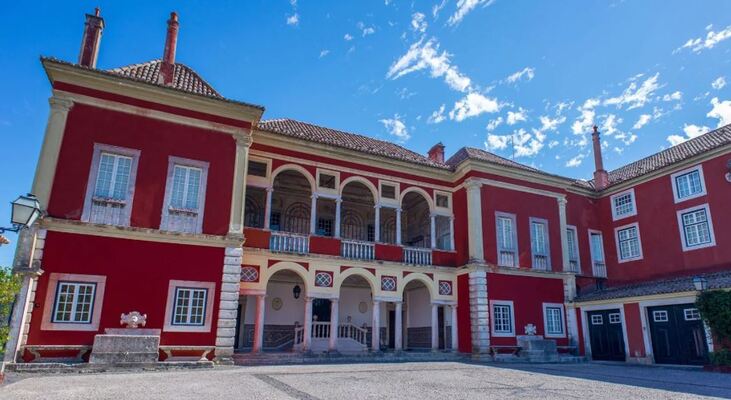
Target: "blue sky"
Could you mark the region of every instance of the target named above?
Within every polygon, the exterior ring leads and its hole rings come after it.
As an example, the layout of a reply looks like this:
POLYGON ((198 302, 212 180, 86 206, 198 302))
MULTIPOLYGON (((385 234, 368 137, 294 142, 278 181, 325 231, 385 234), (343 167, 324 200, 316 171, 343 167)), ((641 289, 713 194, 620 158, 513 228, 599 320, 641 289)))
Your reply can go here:
MULTIPOLYGON (((3 163, 0 178, 0 204, 5 204, 30 188, 48 112, 49 85, 37 58, 42 54, 72 61, 77 60, 85 13, 100 5, 106 24, 97 67, 110 68, 160 58, 164 44, 165 22, 171 10, 179 11, 181 25, 177 60, 194 68, 225 96, 266 106, 266 119, 287 117, 398 142, 422 154, 438 140, 446 144, 447 157, 462 146, 480 147, 557 174, 589 179, 593 169, 588 134, 595 123, 602 130, 606 168, 615 168, 731 121, 731 54, 731 1, 582 0, 550 2, 507 0, 353 1, 261 0, 217 2, 142 2, 126 1, 6 3, 0 18, 0 70, 5 78, 0 97, 0 139, 3 163)), ((0 265, 10 265, 15 245, 0 247, 0 265)), ((0 207, 0 225, 8 225, 9 206, 0 207)))

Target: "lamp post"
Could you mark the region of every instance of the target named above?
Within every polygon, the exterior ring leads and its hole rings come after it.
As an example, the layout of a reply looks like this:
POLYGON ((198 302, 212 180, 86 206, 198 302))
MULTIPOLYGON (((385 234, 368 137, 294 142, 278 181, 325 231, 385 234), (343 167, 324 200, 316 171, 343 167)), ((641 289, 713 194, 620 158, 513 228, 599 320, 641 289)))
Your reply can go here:
POLYGON ((39 201, 33 194, 28 194, 24 196, 20 195, 15 201, 11 202, 11 219, 12 227, 6 228, 0 226, 0 234, 7 231, 12 232, 18 232, 22 229, 31 226, 42 214, 39 201))
POLYGON ((701 276, 696 276, 692 278, 692 281, 694 286, 697 291, 704 291, 708 289, 708 282, 706 278, 701 276))

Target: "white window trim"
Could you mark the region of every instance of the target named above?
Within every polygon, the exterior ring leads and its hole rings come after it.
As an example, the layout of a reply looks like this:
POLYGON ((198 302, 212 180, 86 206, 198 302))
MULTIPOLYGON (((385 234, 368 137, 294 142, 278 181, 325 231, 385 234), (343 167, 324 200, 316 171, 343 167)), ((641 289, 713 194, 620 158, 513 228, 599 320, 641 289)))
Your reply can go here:
POLYGON ((548 338, 565 338, 567 330, 566 321, 566 315, 564 305, 560 303, 543 303, 543 309, 544 331, 544 336, 548 338), (548 329, 547 308, 560 308, 561 317, 562 333, 560 334, 549 334, 548 329))
POLYGON ((122 226, 130 226, 131 211, 133 206, 136 183, 136 177, 138 164, 141 151, 139 150, 98 143, 94 143, 93 153, 81 219, 84 222, 89 222, 91 217, 92 200, 94 195, 101 157, 102 152, 116 154, 128 157, 132 159, 128 184, 127 198, 124 209, 123 220, 122 226))
POLYGON ((262 188, 266 188, 271 187, 272 183, 270 179, 272 172, 272 160, 268 158, 258 157, 260 156, 249 155, 247 162, 247 168, 246 185, 256 187, 262 188), (261 163, 266 164, 266 177, 254 176, 248 175, 248 161, 253 161, 261 163))
POLYGON ((400 207, 400 186, 397 182, 384 180, 379 180, 378 188, 379 202, 381 204, 388 204, 395 205, 395 209, 400 207), (394 187, 395 198, 392 199, 383 197, 383 186, 385 185, 394 187))
POLYGON ((442 191, 434 190, 433 199, 434 205, 436 209, 447 210, 451 210, 452 208, 452 195, 451 193, 442 191), (447 197, 448 205, 447 207, 441 207, 437 205, 437 197, 438 195, 447 197))
POLYGON ((491 332, 492 336, 497 337, 515 337, 516 327, 514 301, 498 300, 490 300, 490 318, 491 332), (512 331, 510 332, 495 332, 495 328, 494 307, 492 307, 496 305, 502 305, 509 306, 510 308, 511 323, 512 331))
POLYGON ((201 175, 198 196, 198 212, 196 216, 196 234, 202 233, 202 228, 204 216, 207 184, 207 178, 209 166, 207 162, 171 156, 169 158, 166 184, 160 229, 163 230, 170 230, 170 203, 172 199, 173 183, 174 172, 175 166, 191 167, 201 169, 201 175))
POLYGON ((677 211, 677 220, 679 229, 681 244, 683 252, 706 248, 716 246, 715 236, 712 218, 709 205, 708 203, 677 211), (689 212, 700 210, 701 209, 705 209, 708 222, 709 233, 711 241, 709 243, 693 246, 687 246, 684 227, 682 219, 682 215, 689 212))
MULTIPOLYGON (((576 249, 575 247, 576 252, 576 256, 577 270, 578 273, 581 273, 581 259, 579 241, 578 231, 576 226, 572 225, 568 225, 567 224, 566 229, 573 232, 575 241, 576 249)), ((570 255, 569 257, 569 262, 570 260, 570 255)))
POLYGON ((706 184, 705 182, 702 164, 683 170, 674 173, 670 175, 672 189, 673 191, 674 201, 676 204, 682 202, 692 199, 704 196, 707 194, 706 184), (688 196, 689 197, 679 198, 676 180, 677 177, 683 175, 684 175, 692 172, 696 170, 699 172, 699 176, 701 183, 702 191, 696 194, 688 196))
POLYGON ((212 310, 214 302, 216 282, 191 281, 175 280, 170 280, 169 284, 167 302, 165 312, 165 319, 163 329, 164 332, 210 332, 212 323, 213 310, 212 310), (203 326, 197 325, 173 325, 172 320, 174 313, 176 288, 207 289, 204 322, 203 326))
POLYGON ((91 331, 95 332, 99 330, 103 302, 105 289, 106 276, 98 275, 69 274, 55 273, 51 273, 49 277, 43 311, 43 315, 41 325, 41 330, 60 331, 91 331), (67 322, 54 322, 54 315, 58 286, 58 282, 68 282, 90 284, 96 285, 91 313, 92 313, 90 323, 67 322))
POLYGON ((536 254, 533 253, 533 231, 532 227, 533 223, 540 223, 544 224, 545 229, 546 243, 546 252, 545 256, 547 257, 547 270, 550 271, 552 270, 551 255, 551 247, 549 229, 549 223, 547 219, 533 217, 529 217, 529 226, 531 245, 531 267, 536 268, 532 265, 534 264, 536 254))
POLYGON ((512 219, 513 232, 514 254, 514 258, 515 262, 513 266, 507 265, 500 265, 500 249, 501 251, 500 243, 497 243, 496 247, 497 257, 497 262, 498 266, 509 267, 517 267, 520 265, 519 258, 519 248, 517 232, 518 229, 517 224, 517 218, 515 214, 508 213, 504 212, 496 211, 495 214, 496 242, 498 240, 500 235, 499 232, 498 217, 503 217, 512 219))
POLYGON ((328 194, 338 196, 340 189, 340 183, 341 181, 340 176, 340 172, 332 170, 317 168, 316 173, 315 181, 316 189, 317 193, 328 194), (326 188, 320 186, 320 176, 322 174, 334 176, 335 178, 335 184, 334 188, 326 188))
POLYGON ((588 235, 590 254, 590 259, 592 271, 592 275, 595 275, 595 257, 593 245, 592 240, 592 234, 598 234, 601 239, 602 249, 602 261, 606 270, 607 265, 606 258, 606 250, 605 245, 603 241, 603 234, 601 230, 588 229, 588 235))
POLYGON ((634 188, 632 188, 615 194, 610 197, 610 202, 612 214, 613 221, 621 220, 622 219, 637 215, 637 211, 636 198, 634 188), (616 215, 616 208, 614 202, 616 198, 627 194, 631 194, 631 199, 633 211, 630 213, 622 215, 616 215))
POLYGON ((636 221, 635 223, 633 223, 614 228, 614 233, 615 243, 617 254, 617 259, 618 263, 622 263, 636 261, 643 259, 643 251, 641 238, 641 234, 639 225, 636 221), (635 257, 623 259, 621 257, 619 238, 618 235, 619 231, 627 229, 635 226, 637 233, 637 237, 639 249, 639 255, 635 257))

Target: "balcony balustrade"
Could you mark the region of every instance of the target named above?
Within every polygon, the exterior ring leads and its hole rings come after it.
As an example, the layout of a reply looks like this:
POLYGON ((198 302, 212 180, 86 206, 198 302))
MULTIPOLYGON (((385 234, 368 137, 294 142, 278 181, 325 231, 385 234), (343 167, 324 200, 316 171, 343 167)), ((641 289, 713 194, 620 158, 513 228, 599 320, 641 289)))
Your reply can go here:
POLYGON ((422 248, 404 247, 404 263, 408 264, 421 265, 432 265, 432 250, 427 248, 422 248))
POLYGON ((341 240, 341 256, 345 258, 363 260, 375 260, 375 244, 371 242, 358 241, 354 240, 341 240))
POLYGON ((270 239, 270 250, 273 252, 281 252, 288 253, 305 254, 309 253, 309 237, 306 235, 284 232, 272 232, 270 239))

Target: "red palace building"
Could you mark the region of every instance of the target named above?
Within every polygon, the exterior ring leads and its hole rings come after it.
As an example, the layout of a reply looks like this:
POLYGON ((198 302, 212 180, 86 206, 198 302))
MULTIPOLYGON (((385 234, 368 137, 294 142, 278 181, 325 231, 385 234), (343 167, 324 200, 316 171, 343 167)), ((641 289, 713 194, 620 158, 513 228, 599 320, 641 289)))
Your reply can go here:
POLYGON ((596 171, 591 182, 558 176, 473 148, 461 148, 448 159, 440 142, 424 156, 389 142, 288 119, 261 120, 265 108, 223 97, 188 66, 175 61, 178 20, 172 13, 162 59, 105 70, 95 68, 104 22, 99 13, 88 15, 77 64, 44 57, 41 61, 51 85, 50 113, 32 190, 47 215, 20 236, 14 269, 25 278, 12 320, 13 334, 5 361, 27 362, 74 357, 87 361, 96 335, 120 326, 119 315, 136 311, 147 315, 147 328, 160 330, 160 361, 192 356, 227 363, 238 355, 266 351, 324 352, 453 351, 487 357, 515 351, 518 337, 529 332, 555 341, 558 350, 597 360, 683 364, 703 363, 715 343, 693 304, 699 287, 731 289, 731 173, 731 126, 726 126, 612 171, 603 170, 599 132, 593 131, 596 171))

